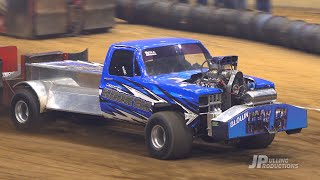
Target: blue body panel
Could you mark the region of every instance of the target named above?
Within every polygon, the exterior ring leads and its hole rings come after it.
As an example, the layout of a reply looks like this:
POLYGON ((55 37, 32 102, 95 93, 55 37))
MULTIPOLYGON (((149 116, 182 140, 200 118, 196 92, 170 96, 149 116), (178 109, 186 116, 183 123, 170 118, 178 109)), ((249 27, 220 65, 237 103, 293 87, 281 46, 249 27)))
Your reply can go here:
MULTIPOLYGON (((223 93, 223 90, 218 88, 208 88, 185 82, 193 75, 201 72, 201 70, 195 70, 176 73, 164 74, 156 76, 148 76, 146 72, 144 62, 142 58, 142 52, 144 49, 171 45, 195 43, 201 43, 196 40, 180 38, 163 38, 159 39, 152 39, 117 43, 111 46, 105 60, 100 86, 100 106, 106 117, 116 119, 136 122, 146 124, 148 119, 153 113, 154 105, 163 104, 175 105, 181 108, 185 113, 186 124, 192 128, 196 127, 201 118, 199 115, 199 96, 217 94, 223 93), (138 65, 141 72, 141 76, 128 77, 122 76, 114 76, 109 74, 109 65, 114 51, 119 49, 124 50, 134 51, 134 60, 137 60, 138 65)), ((285 125, 281 128, 276 127, 278 131, 284 131, 293 129, 304 128, 307 126, 307 119, 305 110, 286 104, 271 104, 273 105, 256 106, 239 113, 227 120, 224 125, 225 128, 219 127, 220 129, 212 131, 216 132, 222 131, 227 136, 223 139, 229 139, 257 134, 266 132, 265 128, 262 132, 255 131, 252 133, 248 128, 251 123, 257 122, 261 123, 261 118, 266 120, 265 116, 261 117, 253 117, 248 115, 261 112, 268 112, 268 119, 267 129, 273 129, 276 124, 282 123, 280 115, 285 112, 285 125), (242 118, 242 120, 234 124, 237 118, 242 118)), ((274 83, 256 77, 248 76, 244 76, 250 80, 250 89, 254 89, 275 88, 274 83)))
POLYGON ((275 87, 274 83, 263 79, 251 76, 247 76, 247 74, 245 77, 249 78, 253 80, 254 80, 255 84, 255 88, 253 89, 257 89, 270 88, 275 88, 275 87))
POLYGON ((303 109, 290 105, 286 104, 272 104, 268 105, 253 107, 248 109, 231 118, 227 123, 227 138, 230 139, 241 137, 249 136, 268 132, 265 127, 267 127, 269 130, 278 132, 298 129, 307 127, 307 111, 303 109))
MULTIPOLYGON (((198 100, 200 95, 222 93, 222 89, 212 88, 207 88, 183 82, 182 81, 189 79, 193 74, 202 72, 200 70, 160 75, 161 76, 149 76, 147 75, 142 57, 142 50, 149 48, 181 44, 200 43, 200 41, 183 38, 160 38, 158 39, 151 39, 125 42, 113 44, 108 51, 105 61, 100 86, 101 91, 111 89, 109 90, 118 91, 114 93, 123 101, 122 99, 128 98, 132 101, 131 105, 125 104, 117 101, 113 101, 100 95, 101 103, 101 110, 113 118, 116 116, 121 118, 124 113, 132 115, 131 119, 136 122, 138 118, 139 120, 146 121, 152 114, 152 108, 154 104, 161 103, 165 103, 179 106, 186 112, 190 114, 198 114, 198 100), (124 77, 114 76, 109 74, 109 65, 114 51, 119 49, 133 51, 141 72, 141 76, 135 77, 124 77), (138 110, 134 107, 139 98, 143 100, 147 99, 147 101, 152 102, 152 106, 147 110, 146 106, 138 110), (121 105, 121 113, 118 112, 121 105), (105 80, 106 78, 113 80, 105 80)), ((147 106, 147 102, 143 105, 147 106)))

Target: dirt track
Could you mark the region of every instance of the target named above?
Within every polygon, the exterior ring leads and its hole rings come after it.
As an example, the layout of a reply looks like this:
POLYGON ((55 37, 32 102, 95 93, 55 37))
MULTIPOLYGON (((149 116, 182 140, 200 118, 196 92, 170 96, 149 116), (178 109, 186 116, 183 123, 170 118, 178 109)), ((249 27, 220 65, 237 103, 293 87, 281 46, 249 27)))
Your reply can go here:
MULTIPOLYGON (((61 119, 36 134, 17 133, 10 124, 6 109, 0 116, 0 179, 8 178, 13 179, 89 179, 169 179, 173 178, 180 179, 241 179, 263 178, 281 179, 285 178, 300 179, 320 179, 320 157, 319 153, 320 143, 320 113, 309 111, 309 128, 305 129, 302 134, 289 136, 285 134, 279 134, 272 145, 268 149, 260 150, 240 150, 224 145, 212 145, 195 142, 192 155, 189 159, 174 161, 161 161, 150 158, 146 152, 144 145, 143 128, 114 122, 108 122, 102 125, 98 123, 70 122, 61 119), (254 154, 264 154, 275 157, 288 157, 290 163, 299 163, 299 169, 263 170, 248 168, 254 154)), ((278 47, 242 40, 210 35, 200 34, 133 25, 119 24, 111 33, 70 38, 63 38, 35 41, 16 39, 5 37, 0 37, 0 45, 17 45, 22 53, 29 53, 56 50, 63 50, 75 52, 89 47, 91 59, 97 62, 102 62, 108 47, 113 42, 144 38, 170 36, 189 37, 201 40, 214 55, 238 54, 240 58, 240 69, 245 73, 268 79, 275 82, 280 101, 302 106, 320 108, 320 98, 318 94, 320 92, 319 77, 320 57, 318 56, 278 47)))

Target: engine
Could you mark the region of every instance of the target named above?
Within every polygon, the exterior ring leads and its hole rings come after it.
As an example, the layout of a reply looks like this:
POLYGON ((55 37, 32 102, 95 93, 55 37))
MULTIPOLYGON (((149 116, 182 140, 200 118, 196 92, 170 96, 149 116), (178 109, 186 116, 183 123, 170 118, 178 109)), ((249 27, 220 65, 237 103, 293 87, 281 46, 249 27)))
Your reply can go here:
POLYGON ((229 108, 234 105, 236 105, 243 104, 244 100, 244 96, 248 90, 248 86, 245 81, 242 72, 235 70, 231 70, 227 69, 229 70, 217 71, 215 70, 197 74, 193 75, 188 81, 190 83, 209 88, 219 88, 223 90, 222 99, 222 110, 225 110, 229 108))
POLYGON ((222 103, 221 108, 223 111, 235 105, 243 104, 245 95, 248 90, 248 85, 243 76, 243 73, 237 70, 237 56, 226 56, 222 57, 214 57, 209 64, 209 70, 198 74, 192 75, 190 79, 186 82, 209 88, 219 88, 223 90, 222 99, 222 103))
POLYGON ((261 89, 259 90, 255 90, 251 87, 254 83, 250 78, 245 78, 242 72, 237 70, 237 64, 238 56, 224 56, 222 57, 214 57, 209 63, 209 68, 204 72, 192 75, 190 79, 186 80, 186 82, 209 88, 219 88, 223 90, 223 92, 221 95, 221 110, 224 111, 235 105, 245 104, 250 106, 255 105, 270 103, 274 102, 277 97, 276 91, 272 88, 261 89))

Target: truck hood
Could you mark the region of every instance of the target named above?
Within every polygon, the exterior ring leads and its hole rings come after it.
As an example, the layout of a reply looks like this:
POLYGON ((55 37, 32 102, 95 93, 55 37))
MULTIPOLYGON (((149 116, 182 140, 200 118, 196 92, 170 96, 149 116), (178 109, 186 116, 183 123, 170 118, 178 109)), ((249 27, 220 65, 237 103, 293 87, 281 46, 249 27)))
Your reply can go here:
POLYGON ((221 89, 217 88, 208 88, 185 82, 183 81, 190 79, 192 75, 202 72, 199 70, 191 70, 193 71, 188 71, 176 73, 164 74, 156 76, 151 76, 149 77, 152 82, 152 83, 156 84, 166 90, 170 92, 174 90, 177 90, 181 92, 183 91, 188 92, 192 94, 196 94, 198 96, 209 94, 215 94, 224 92, 221 89))
MULTIPOLYGON (((221 89, 217 88, 207 88, 193 84, 192 84, 185 82, 186 80, 190 79, 192 75, 196 74, 201 72, 201 70, 191 70, 193 71, 188 71, 176 73, 164 74, 156 76, 150 76, 150 80, 154 82, 153 83, 157 84, 161 86, 162 85, 168 87, 173 87, 178 88, 182 90, 191 91, 195 93, 200 95, 211 94, 221 93, 223 92, 221 89)), ((269 88, 273 88, 275 87, 274 83, 271 82, 263 79, 251 76, 245 75, 244 74, 244 78, 246 78, 250 80, 250 81, 254 83, 254 88, 257 89, 269 88)))

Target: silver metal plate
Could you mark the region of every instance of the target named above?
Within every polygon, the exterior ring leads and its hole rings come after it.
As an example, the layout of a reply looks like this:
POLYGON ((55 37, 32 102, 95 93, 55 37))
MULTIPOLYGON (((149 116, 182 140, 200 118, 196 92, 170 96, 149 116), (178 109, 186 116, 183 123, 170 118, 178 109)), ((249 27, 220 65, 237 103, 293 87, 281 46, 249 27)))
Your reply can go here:
POLYGON ((102 113, 100 108, 99 95, 99 89, 76 87, 69 86, 69 87, 58 85, 54 85, 49 91, 48 95, 48 99, 46 107, 47 109, 67 111, 68 112, 80 113, 94 115, 98 115, 102 116, 102 113))
POLYGON ((43 86, 44 92, 40 93, 35 89, 38 95, 39 99, 41 99, 40 106, 46 109, 94 115, 103 116, 100 108, 99 93, 99 88, 103 65, 99 64, 89 63, 77 61, 59 61, 57 62, 36 63, 26 64, 26 80, 25 84, 32 84, 36 83, 43 86))

